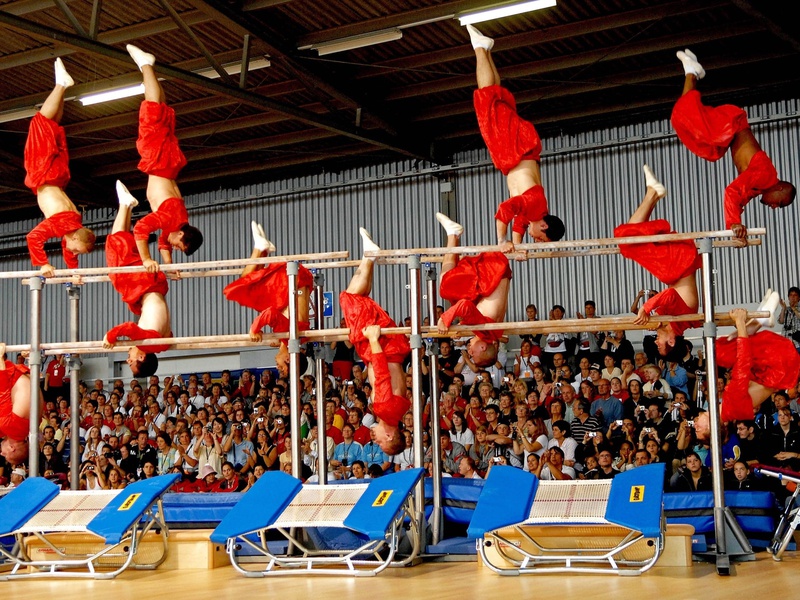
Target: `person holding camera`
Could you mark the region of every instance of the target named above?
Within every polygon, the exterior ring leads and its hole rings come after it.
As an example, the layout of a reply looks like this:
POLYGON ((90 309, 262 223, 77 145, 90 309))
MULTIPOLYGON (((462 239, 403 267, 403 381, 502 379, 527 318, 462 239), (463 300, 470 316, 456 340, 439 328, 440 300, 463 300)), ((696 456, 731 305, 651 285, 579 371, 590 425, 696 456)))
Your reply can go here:
POLYGON ((564 465, 565 457, 564 451, 558 446, 550 448, 543 454, 538 466, 538 472, 534 473, 539 479, 544 481, 557 480, 574 480, 576 477, 576 472, 572 467, 564 465))
POLYGON ((350 469, 353 463, 358 460, 363 462, 364 458, 362 445, 355 441, 353 436, 354 432, 354 428, 350 423, 346 423, 342 429, 342 433, 343 441, 336 445, 331 463, 331 465, 337 472, 337 478, 342 479, 348 479, 350 476, 350 469))
POLYGON ((204 466, 210 465, 215 473, 221 471, 224 452, 221 438, 212 430, 215 426, 220 430, 222 426, 218 424, 219 419, 215 419, 214 422, 207 424, 200 439, 196 439, 193 449, 194 454, 197 459, 199 464, 204 466))

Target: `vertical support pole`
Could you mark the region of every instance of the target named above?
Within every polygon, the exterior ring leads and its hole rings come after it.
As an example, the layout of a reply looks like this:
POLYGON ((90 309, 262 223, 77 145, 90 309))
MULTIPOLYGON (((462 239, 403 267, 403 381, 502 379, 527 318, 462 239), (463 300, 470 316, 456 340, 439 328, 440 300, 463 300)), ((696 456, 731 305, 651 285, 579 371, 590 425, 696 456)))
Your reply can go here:
POLYGON ((31 388, 30 393, 30 416, 28 441, 29 445, 29 458, 28 465, 30 476, 39 476, 39 457, 38 436, 40 423, 41 391, 40 382, 42 359, 40 348, 41 338, 41 293, 43 286, 43 281, 41 277, 32 277, 29 283, 31 302, 31 319, 30 323, 31 339, 31 348, 29 360, 31 388))
POLYGON ((300 371, 300 348, 298 322, 298 302, 300 292, 297 287, 297 280, 299 269, 298 261, 287 262, 287 271, 289 290, 289 331, 288 350, 290 358, 290 428, 292 439, 292 476, 300 480, 301 473, 302 447, 298 438, 300 431, 300 390, 299 385, 300 371))
MULTIPOLYGON (((409 278, 409 290, 411 325, 410 345, 412 352, 412 377, 413 399, 412 403, 414 423, 414 459, 416 467, 423 467, 424 455, 422 439, 422 431, 423 427, 422 418, 423 407, 422 402, 422 383, 421 364, 423 353, 423 347, 421 335, 421 282, 420 261, 418 256, 409 256, 408 260, 409 278)), ((424 508, 425 502, 423 481, 420 481, 416 488, 415 499, 420 535, 420 548, 424 551, 426 538, 425 529, 424 508)))
MULTIPOLYGON (((80 449, 79 430, 75 427, 80 421, 80 405, 79 390, 81 358, 79 354, 72 354, 67 359, 70 370, 70 426, 71 434, 69 442, 70 446, 70 489, 79 490, 80 467, 81 457, 80 449)), ((67 284, 67 291, 69 306, 69 338, 71 342, 79 342, 79 310, 81 290, 79 286, 67 284)))
MULTIPOLYGON (((431 437, 436 439, 438 444, 440 434, 439 405, 438 346, 438 340, 434 337, 431 345, 430 368, 430 396, 428 400, 431 404, 431 437)), ((441 461, 433 461, 432 485, 433 489, 433 508, 431 518, 432 544, 436 545, 440 542, 443 530, 442 495, 442 468, 441 461)), ((431 325, 436 325, 436 272, 430 264, 426 264, 426 278, 427 294, 426 294, 428 314, 431 325)))
POLYGON ((730 555, 738 555, 741 560, 756 560, 749 543, 734 517, 725 504, 723 477, 722 444, 721 427, 716 373, 717 369, 715 347, 717 331, 714 315, 715 308, 712 252, 712 239, 702 238, 699 246, 702 259, 702 288, 704 319, 703 333, 706 362, 710 435, 710 449, 712 461, 712 474, 716 547, 716 567, 719 575, 730 575, 730 555))
MULTIPOLYGON (((317 418, 317 447, 318 451, 317 464, 317 474, 319 484, 323 485, 327 484, 328 470, 328 464, 325 420, 326 402, 322 381, 323 365, 322 352, 319 352, 316 362, 317 383, 316 388, 317 418)), ((320 269, 314 272, 316 316, 316 330, 324 329, 323 319, 324 301, 324 274, 320 269)), ((324 342, 318 342, 320 348, 324 348, 324 342)))

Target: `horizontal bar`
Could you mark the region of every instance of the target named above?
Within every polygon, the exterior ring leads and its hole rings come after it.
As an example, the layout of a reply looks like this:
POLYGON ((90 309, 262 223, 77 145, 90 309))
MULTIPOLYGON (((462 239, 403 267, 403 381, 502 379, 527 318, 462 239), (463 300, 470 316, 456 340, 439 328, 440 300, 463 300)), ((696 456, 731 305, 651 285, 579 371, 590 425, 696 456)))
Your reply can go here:
MULTIPOLYGON (((734 236, 730 230, 713 231, 663 234, 648 236, 638 236, 622 238, 602 238, 582 240, 572 240, 553 242, 544 242, 521 244, 515 246, 516 251, 544 251, 571 250, 579 248, 589 248, 603 246, 617 246, 621 244, 629 244, 693 240, 705 238, 729 238, 734 236)), ((383 250, 365 252, 365 256, 374 257, 426 255, 471 254, 498 251, 498 245, 485 245, 483 246, 461 246, 453 248, 426 248, 383 250)), ((766 229, 762 228, 748 229, 748 235, 755 236, 766 235, 766 229)))
MULTIPOLYGON (((509 333, 543 333, 623 330, 642 330, 652 328, 654 323, 669 322, 702 321, 703 315, 699 313, 676 316, 655 316, 646 326, 633 323, 635 315, 604 317, 589 319, 572 319, 490 323, 479 325, 452 326, 446 335, 439 334, 436 327, 422 327, 421 332, 423 338, 464 337, 480 331, 503 331, 509 333)), ((104 349, 100 341, 43 343, 39 345, 46 355, 65 353, 79 354, 127 352, 132 346, 143 347, 151 345, 169 345, 176 349, 205 349, 244 346, 252 347, 261 346, 287 338, 286 333, 265 333, 261 342, 251 342, 248 334, 237 334, 213 336, 195 336, 141 340, 134 344, 119 344, 111 349, 104 349)), ((318 330, 300 331, 300 337, 315 341, 332 341, 346 338, 349 333, 347 327, 318 330)), ((411 335, 411 327, 382 328, 382 333, 389 335, 394 334, 411 335)), ((715 323, 730 326, 733 322, 727 312, 715 313, 715 323)), ((752 311, 747 313, 747 319, 770 317, 767 311, 752 311)), ((12 352, 30 351, 30 345, 9 345, 6 350, 12 352)))
MULTIPOLYGON (((331 259, 345 259, 349 257, 349 251, 337 251, 333 252, 274 256, 253 259, 249 258, 199 262, 194 262, 167 264, 160 264, 160 270, 164 272, 179 272, 191 270, 214 269, 222 267, 228 267, 278 263, 278 262, 303 261, 331 259)), ((131 273, 141 273, 146 272, 143 266, 129 266, 127 267, 102 267, 78 269, 57 269, 54 273, 54 277, 66 277, 131 273)), ((39 276, 40 272, 35 270, 19 271, 0 272, 0 279, 30 278, 39 276)))

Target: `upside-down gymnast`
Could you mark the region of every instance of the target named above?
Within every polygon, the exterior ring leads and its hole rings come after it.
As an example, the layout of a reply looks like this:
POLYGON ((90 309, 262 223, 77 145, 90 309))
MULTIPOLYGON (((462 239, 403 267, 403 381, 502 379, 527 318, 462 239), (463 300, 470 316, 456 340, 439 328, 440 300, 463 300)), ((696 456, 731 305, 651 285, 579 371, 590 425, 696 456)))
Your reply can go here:
POLYGON ((60 237, 62 241, 62 251, 67 268, 74 269, 78 267, 77 255, 88 253, 94 248, 95 234, 82 225, 81 215, 64 190, 70 179, 69 160, 65 131, 59 124, 63 115, 65 90, 75 83, 66 70, 60 58, 55 60, 55 85, 39 111, 31 120, 24 153, 24 164, 26 171, 25 185, 37 195, 37 204, 46 218, 25 236, 33 265, 40 268, 41 275, 48 277, 53 275, 54 267, 50 264, 44 249, 45 242, 51 238, 60 237))
POLYGON ((0 454, 12 465, 27 461, 28 455, 28 444, 30 409, 30 388, 31 384, 28 368, 24 365, 15 364, 5 359, 6 344, 0 341, 0 437, 2 441, 0 445, 0 454))
MULTIPOLYGON (((397 455, 405 449, 405 439, 400 430, 401 420, 410 407, 410 402, 407 398, 406 376, 402 364, 410 352, 409 342, 404 334, 383 335, 380 329, 398 326, 389 316, 369 295, 372 289, 374 258, 363 257, 346 290, 340 294, 340 304, 343 315, 350 330, 349 337, 358 354, 368 367, 368 374, 373 386, 373 396, 372 411, 377 421, 374 426, 375 440, 388 455, 397 455)), ((381 250, 372 240, 365 229, 361 227, 360 232, 364 251, 381 250)))
MULTIPOLYGON (((506 314, 510 281, 512 275, 507 257, 499 252, 486 252, 473 256, 462 257, 455 253, 445 255, 442 265, 442 275, 439 294, 442 298, 452 303, 451 307, 438 319, 437 326, 439 333, 446 335, 454 319, 458 317, 463 325, 503 322, 506 314)), ((479 332, 470 338, 467 348, 462 354, 464 361, 476 367, 486 367, 496 362, 499 342, 503 334, 501 330, 479 332)), ((447 248, 456 248, 464 228, 441 213, 437 213, 436 217, 447 233, 447 248)))
POLYGON ((671 118, 672 124, 680 140, 694 154, 708 161, 717 161, 730 150, 733 162, 739 176, 727 186, 724 196, 724 209, 725 227, 731 229, 736 237, 743 240, 748 233, 741 220, 744 208, 754 197, 761 196, 761 203, 774 209, 791 205, 796 194, 795 188, 791 183, 779 180, 775 168, 768 155, 764 152, 750 129, 745 111, 734 105, 711 107, 704 105, 700 93, 697 89, 697 81, 705 77, 705 71, 691 50, 676 52, 684 67, 685 75, 683 93, 674 106, 671 118))
POLYGON ((565 230, 563 222, 557 217, 550 214, 541 179, 540 165, 541 141, 533 124, 520 118, 517 112, 514 98, 510 91, 500 85, 500 77, 490 53, 495 40, 481 34, 472 25, 467 25, 477 62, 476 75, 478 88, 474 93, 473 101, 480 130, 495 167, 505 175, 510 198, 500 204, 495 216, 495 221, 498 243, 503 253, 513 252, 515 244, 521 243, 526 230, 536 242, 556 241, 562 238, 565 230), (512 239, 508 241, 508 226, 513 220, 512 239))
POLYGON ((152 212, 138 221, 133 230, 139 254, 147 271, 152 273, 158 271, 160 265, 149 255, 148 240, 150 233, 160 230, 158 246, 162 261, 166 264, 172 263, 172 248, 178 249, 190 257, 203 243, 202 233, 188 223, 188 214, 181 194, 175 180, 187 161, 179 146, 175 131, 175 114, 173 109, 166 104, 164 92, 153 68, 155 57, 132 45, 127 45, 127 50, 142 73, 145 92, 145 98, 140 107, 137 146, 140 156, 138 169, 148 175, 148 181, 146 194, 152 212))
MULTIPOLYGON (((107 332, 103 341, 105 348, 112 348, 121 336, 133 340, 142 340, 167 337, 172 337, 170 314, 165 298, 168 291, 167 279, 163 272, 144 273, 109 274, 112 284, 132 312, 140 317, 138 323, 128 322, 116 326, 107 332)), ((131 231, 131 212, 138 202, 118 180, 117 189, 119 204, 118 212, 105 245, 107 267, 130 266, 142 266, 135 239, 131 231)), ((128 352, 127 363, 135 377, 147 377, 154 374, 158 367, 157 353, 170 349, 168 344, 151 346, 132 347, 128 352)))

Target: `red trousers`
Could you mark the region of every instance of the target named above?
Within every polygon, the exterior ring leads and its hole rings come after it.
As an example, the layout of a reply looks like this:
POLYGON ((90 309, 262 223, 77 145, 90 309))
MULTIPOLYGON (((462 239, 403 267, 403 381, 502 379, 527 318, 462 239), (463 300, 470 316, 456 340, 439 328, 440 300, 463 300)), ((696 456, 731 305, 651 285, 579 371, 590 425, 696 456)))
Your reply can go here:
POLYGON ((26 170, 25 185, 31 189, 35 195, 41 185, 53 185, 63 189, 70 182, 69 158, 65 133, 63 128, 59 124, 37 112, 31 121, 24 151, 24 166, 26 170))
POLYGON ((680 97, 672 111, 671 122, 681 142, 694 154, 708 161, 717 161, 725 155, 735 135, 749 126, 745 111, 735 105, 723 105, 716 107, 710 107, 703 104, 700 92, 695 89, 680 97))
POLYGON ((495 167, 505 175, 523 160, 539 160, 542 148, 542 143, 533 124, 519 117, 513 95, 505 88, 495 85, 475 90, 473 97, 474 106, 480 130, 495 167))
MULTIPOLYGON (((372 354, 369 341, 362 335, 362 330, 369 325, 379 325, 383 328, 398 327, 395 323, 383 309, 370 297, 352 294, 345 291, 341 293, 339 299, 343 315, 350 330, 349 338, 361 359, 366 363, 372 362, 372 354)), ((410 345, 405 335, 381 335, 380 342, 388 363, 402 363, 410 352, 410 345)))
POLYGON ((20 417, 13 413, 13 401, 11 396, 11 392, 13 387, 21 376, 29 372, 26 366, 20 365, 15 365, 9 361, 5 361, 5 370, 0 371, 0 438, 4 437, 8 437, 15 440, 22 440, 27 438, 29 431, 29 419, 20 417))
POLYGON ((475 302, 492 294, 503 279, 512 279, 512 273, 506 256, 499 252, 488 252, 477 255, 461 257, 457 265, 442 276, 440 284, 440 295, 442 299, 455 303, 462 299, 475 302))
MULTIPOLYGON (((243 306, 259 311, 263 311, 270 307, 276 311, 281 312, 287 308, 289 300, 289 292, 288 277, 286 271, 286 263, 270 263, 259 269, 230 283, 224 288, 223 292, 227 300, 236 302, 243 306)), ((297 288, 313 287, 313 277, 308 269, 300 264, 297 280, 297 288)))
MULTIPOLYGON (((154 274, 148 273, 135 273, 113 274, 109 276, 114 287, 133 314, 140 315, 142 310, 142 299, 146 293, 158 293, 166 296, 169 288, 166 276, 160 271, 154 274)), ((107 267, 130 266, 141 266, 142 262, 136 246, 133 234, 129 232, 117 232, 107 236, 105 248, 107 267)))
MULTIPOLYGON (((660 281, 666 285, 671 285, 694 272, 701 267, 702 261, 692 240, 668 242, 633 244, 620 244, 620 252, 623 256, 636 262, 660 281)), ((624 224, 614 228, 614 238, 656 235, 674 233, 671 229, 669 222, 663 219, 642 223, 624 224)))
POLYGON ((139 170, 147 174, 175 180, 187 161, 179 146, 178 140, 175 134, 175 114, 173 109, 165 104, 144 100, 140 106, 139 119, 139 134, 136 145, 140 155, 139 170))

